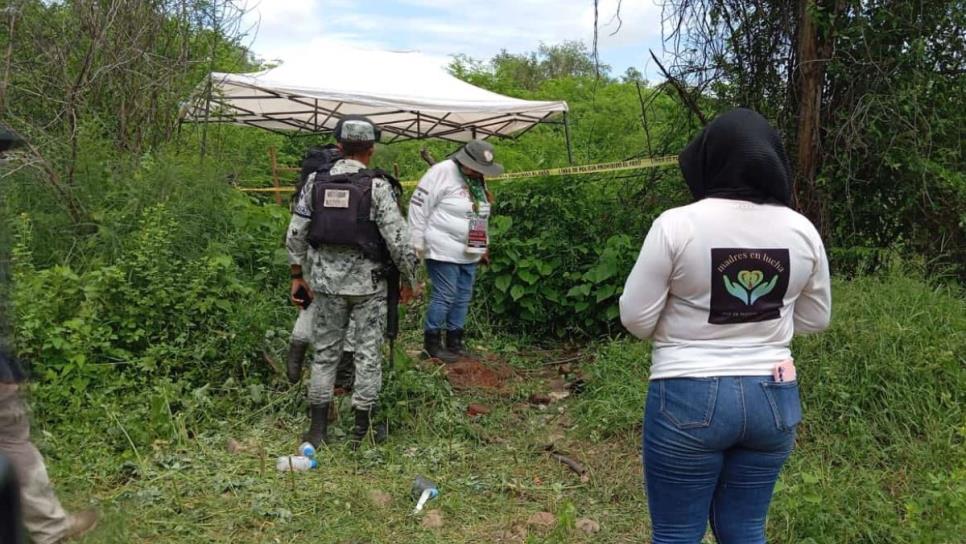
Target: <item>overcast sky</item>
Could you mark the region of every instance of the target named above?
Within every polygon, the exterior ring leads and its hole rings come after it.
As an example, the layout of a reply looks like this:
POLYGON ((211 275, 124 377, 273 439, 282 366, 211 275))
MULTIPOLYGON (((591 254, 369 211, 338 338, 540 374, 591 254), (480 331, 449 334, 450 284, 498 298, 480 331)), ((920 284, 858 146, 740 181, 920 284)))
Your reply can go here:
MULTIPOLYGON (((252 27, 251 47, 258 56, 266 60, 291 60, 297 57, 318 57, 331 45, 345 45, 367 48, 419 51, 437 58, 445 65, 453 54, 463 53, 481 59, 488 59, 503 49, 516 53, 534 51, 540 43, 554 44, 569 40, 582 40, 590 46, 593 36, 593 0, 246 0, 250 11, 246 19, 247 26, 252 27)), ((615 15, 618 0, 600 0, 599 14, 600 24, 599 50, 601 62, 612 66, 612 74, 619 75, 632 65, 654 80, 655 68, 649 60, 648 47, 660 55, 660 8, 654 5, 654 0, 623 0, 620 13, 623 24, 615 36, 609 36, 619 27, 615 15)))

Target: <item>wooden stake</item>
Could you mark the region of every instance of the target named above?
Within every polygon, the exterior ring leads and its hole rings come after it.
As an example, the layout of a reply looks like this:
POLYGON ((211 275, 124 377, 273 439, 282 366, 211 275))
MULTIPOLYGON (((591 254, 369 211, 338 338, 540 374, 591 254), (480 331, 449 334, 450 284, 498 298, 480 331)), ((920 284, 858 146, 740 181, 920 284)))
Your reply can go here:
POLYGON ((269 151, 271 163, 273 185, 275 190, 274 193, 276 204, 281 205, 282 201, 279 176, 278 171, 276 149, 270 146, 269 151))

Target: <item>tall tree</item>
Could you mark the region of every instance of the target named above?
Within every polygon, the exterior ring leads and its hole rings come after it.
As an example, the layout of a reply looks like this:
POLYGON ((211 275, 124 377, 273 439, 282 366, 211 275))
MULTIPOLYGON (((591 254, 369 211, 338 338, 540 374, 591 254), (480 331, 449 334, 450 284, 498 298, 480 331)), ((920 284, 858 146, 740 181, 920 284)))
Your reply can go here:
POLYGON ((774 121, 783 133, 794 163, 799 206, 836 245, 882 247, 901 243, 923 251, 946 253, 966 262, 966 186, 961 129, 966 120, 962 99, 966 91, 966 0, 945 0, 927 3, 896 0, 774 0, 667 0, 663 3, 665 51, 671 58, 666 74, 689 104, 717 111, 743 105, 757 110, 774 121))

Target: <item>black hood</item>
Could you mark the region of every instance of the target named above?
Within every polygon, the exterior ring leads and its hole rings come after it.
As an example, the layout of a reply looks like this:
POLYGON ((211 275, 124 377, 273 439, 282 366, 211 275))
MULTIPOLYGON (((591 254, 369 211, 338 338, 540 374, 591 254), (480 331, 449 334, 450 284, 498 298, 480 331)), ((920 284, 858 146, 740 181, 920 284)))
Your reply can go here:
POLYGON ((740 108, 718 116, 699 133, 679 155, 679 163, 686 182, 695 200, 713 197, 792 206, 792 178, 788 158, 779 135, 760 114, 748 109, 740 108))
POLYGON ((26 377, 22 367, 17 359, 7 354, 1 345, 0 348, 0 384, 22 383, 26 377))

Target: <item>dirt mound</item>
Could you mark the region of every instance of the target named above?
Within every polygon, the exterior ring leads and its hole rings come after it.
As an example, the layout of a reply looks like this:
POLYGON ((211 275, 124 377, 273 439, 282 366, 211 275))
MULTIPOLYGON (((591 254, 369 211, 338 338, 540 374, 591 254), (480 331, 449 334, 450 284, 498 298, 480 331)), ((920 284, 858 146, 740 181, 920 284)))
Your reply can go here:
POLYGON ((511 368, 504 362, 494 359, 483 361, 467 359, 444 366, 445 376, 455 390, 478 389, 484 389, 497 390, 502 389, 513 373, 511 368))

